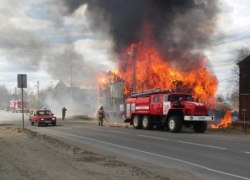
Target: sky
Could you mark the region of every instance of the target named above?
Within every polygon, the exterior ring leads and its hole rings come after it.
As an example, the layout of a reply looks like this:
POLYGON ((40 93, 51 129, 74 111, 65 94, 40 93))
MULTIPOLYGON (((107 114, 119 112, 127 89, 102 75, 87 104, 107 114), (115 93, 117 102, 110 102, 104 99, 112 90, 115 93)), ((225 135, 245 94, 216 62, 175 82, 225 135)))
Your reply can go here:
MULTIPOLYGON (((36 85, 39 80, 40 89, 55 85, 60 79, 68 80, 72 79, 75 85, 81 82, 87 87, 91 87, 95 85, 95 76, 98 72, 111 70, 116 67, 116 55, 113 50, 114 44, 111 35, 107 33, 105 24, 102 25, 102 30, 90 28, 91 24, 86 13, 87 6, 83 5, 71 14, 68 13, 63 1, 55 0, 24 0, 20 1, 12 0, 0 0, 0 31, 1 35, 0 42, 0 85, 4 85, 12 92, 17 85, 17 74, 27 74, 29 91, 36 91, 36 85)), ((231 93, 230 82, 236 78, 233 70, 238 67, 236 64, 239 59, 237 53, 240 48, 249 48, 250 36, 250 5, 248 0, 220 0, 220 12, 217 17, 217 27, 208 45, 202 48, 209 60, 209 68, 216 76, 219 82, 217 94, 224 94, 231 93)), ((199 49, 194 50, 199 52, 199 49)))

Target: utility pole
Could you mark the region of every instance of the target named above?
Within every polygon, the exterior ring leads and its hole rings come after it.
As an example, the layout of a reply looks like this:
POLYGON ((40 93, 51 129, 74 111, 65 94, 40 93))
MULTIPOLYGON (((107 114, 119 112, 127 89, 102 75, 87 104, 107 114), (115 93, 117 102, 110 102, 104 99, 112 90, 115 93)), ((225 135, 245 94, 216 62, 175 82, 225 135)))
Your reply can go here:
POLYGON ((132 59, 133 67, 132 82, 133 83, 132 86, 133 86, 132 89, 134 94, 136 91, 136 47, 134 44, 132 51, 132 59))
POLYGON ((71 58, 70 71, 70 77, 71 91, 71 111, 72 113, 73 105, 73 80, 72 73, 73 67, 72 60, 71 58))
POLYGON ((39 81, 37 81, 37 109, 40 109, 39 94, 39 81))

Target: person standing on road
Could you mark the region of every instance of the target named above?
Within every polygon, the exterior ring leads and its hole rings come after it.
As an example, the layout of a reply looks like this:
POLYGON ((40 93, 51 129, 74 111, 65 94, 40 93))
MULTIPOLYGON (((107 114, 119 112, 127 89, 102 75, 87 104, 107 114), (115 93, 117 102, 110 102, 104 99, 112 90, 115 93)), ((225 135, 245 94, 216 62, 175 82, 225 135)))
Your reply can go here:
POLYGON ((103 126, 103 120, 105 116, 105 114, 103 106, 101 106, 98 111, 97 116, 97 118, 99 122, 99 126, 103 126))
POLYGON ((62 109, 62 120, 66 119, 65 118, 66 112, 67 110, 64 106, 62 109))

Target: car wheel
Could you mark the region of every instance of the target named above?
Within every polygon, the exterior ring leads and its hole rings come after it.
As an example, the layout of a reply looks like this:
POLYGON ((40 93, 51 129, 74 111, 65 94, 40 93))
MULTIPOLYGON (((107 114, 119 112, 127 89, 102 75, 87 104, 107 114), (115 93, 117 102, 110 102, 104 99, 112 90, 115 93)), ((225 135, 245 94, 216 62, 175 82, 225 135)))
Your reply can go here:
POLYGON ((34 122, 30 121, 32 127, 34 124, 34 122))
POLYGON ((182 127, 182 123, 181 118, 180 116, 171 116, 168 121, 168 127, 169 131, 173 133, 177 133, 181 131, 182 127))
POLYGON ((39 122, 37 122, 37 126, 40 127, 41 125, 41 123, 39 122))
POLYGON ((55 126, 56 126, 56 122, 53 122, 52 125, 55 126))

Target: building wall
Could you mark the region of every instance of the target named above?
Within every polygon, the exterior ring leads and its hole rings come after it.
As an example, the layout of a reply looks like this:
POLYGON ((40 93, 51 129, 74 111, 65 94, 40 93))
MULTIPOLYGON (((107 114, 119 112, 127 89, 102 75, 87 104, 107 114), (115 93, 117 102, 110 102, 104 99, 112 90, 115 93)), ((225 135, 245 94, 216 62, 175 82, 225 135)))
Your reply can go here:
POLYGON ((239 91, 240 97, 239 101, 240 119, 242 121, 247 120, 245 121, 250 121, 250 59, 248 60, 242 60, 245 62, 241 64, 239 62, 240 74, 240 79, 239 86, 240 84, 239 91))

